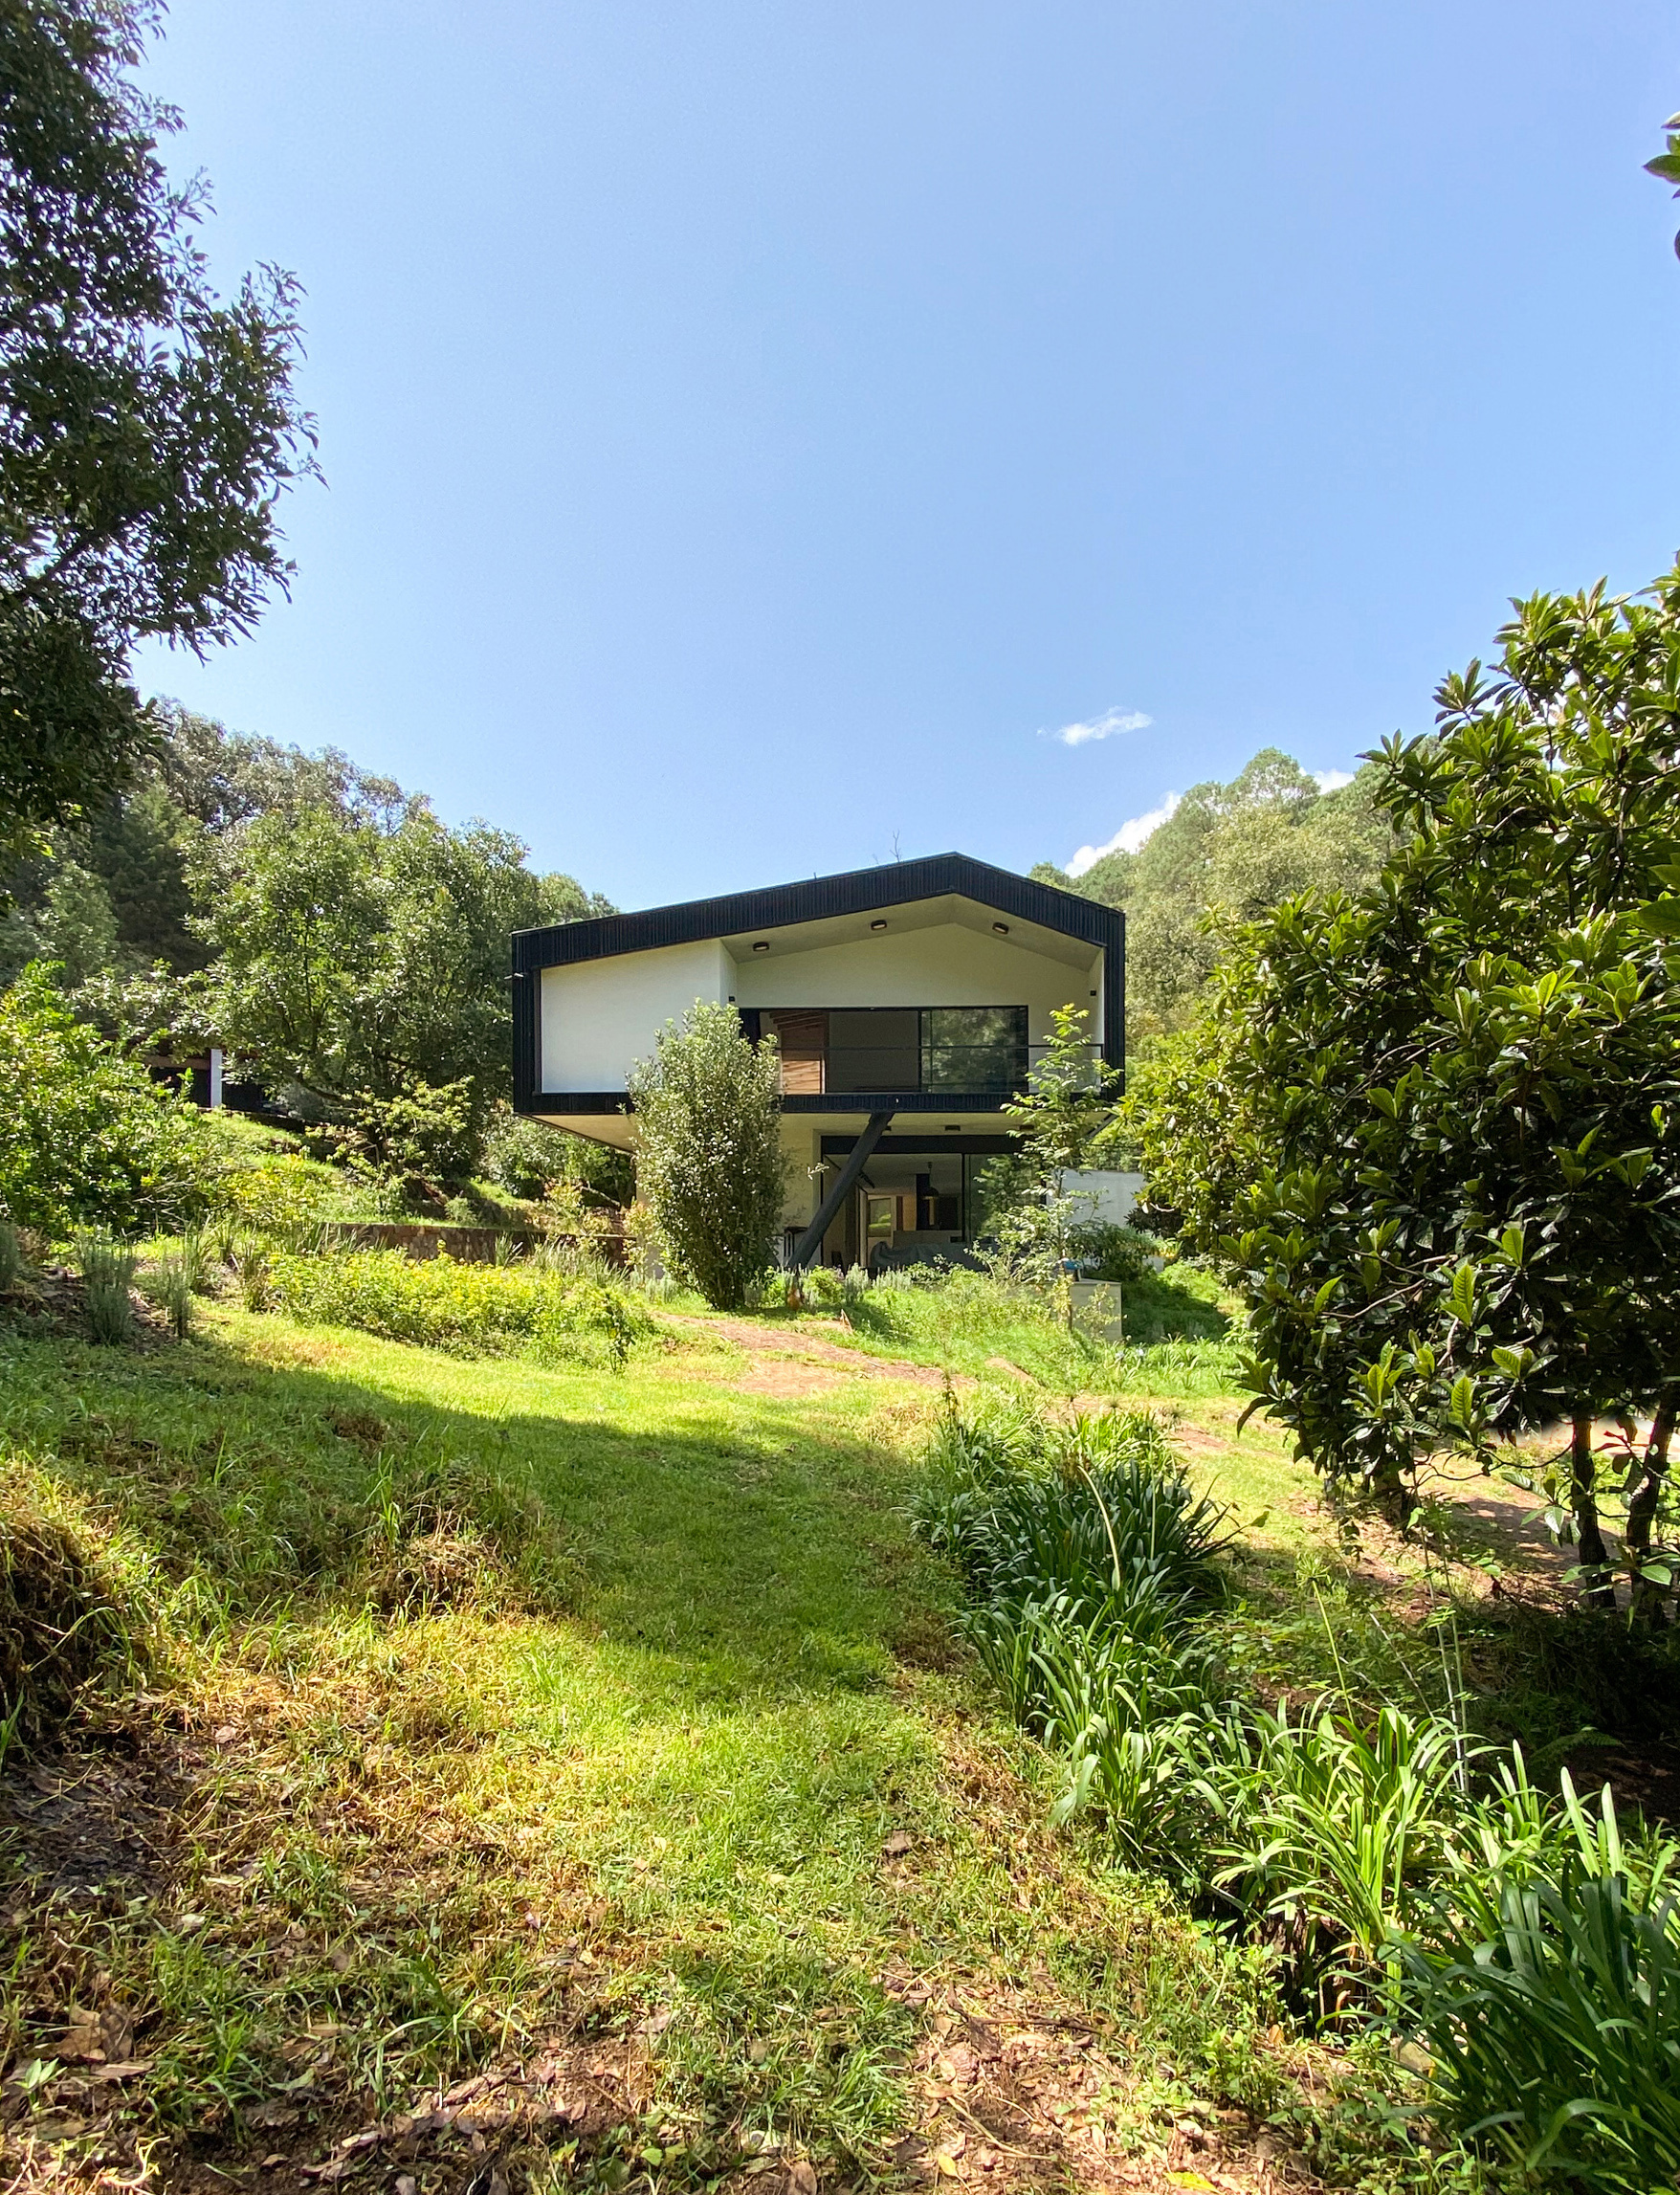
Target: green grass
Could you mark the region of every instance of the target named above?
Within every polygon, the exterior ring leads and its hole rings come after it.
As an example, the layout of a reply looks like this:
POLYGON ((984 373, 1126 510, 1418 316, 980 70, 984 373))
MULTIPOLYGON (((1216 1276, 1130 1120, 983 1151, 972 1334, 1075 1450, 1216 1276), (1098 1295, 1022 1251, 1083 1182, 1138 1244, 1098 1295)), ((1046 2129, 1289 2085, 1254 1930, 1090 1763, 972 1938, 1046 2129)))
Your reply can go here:
POLYGON ((829 1311, 816 1313, 829 1334, 869 1355, 896 1358, 977 1378, 994 1377, 1003 1363, 1054 1391, 1139 1392, 1178 1395, 1232 1392, 1235 1361, 1229 1309, 1212 1276, 1189 1267, 1172 1267, 1123 1288, 1124 1346, 1077 1315, 1071 1326, 1052 1299, 1031 1289, 1002 1286, 986 1275, 957 1270, 934 1284, 893 1281, 865 1290, 845 1306, 850 1333, 829 1311))
MULTIPOLYGON (((644 2117, 599 2141, 652 2144, 674 2187, 712 2178, 764 2131, 849 2176, 886 2170, 890 2140, 925 2112, 907 2066, 921 2025, 905 1984, 1036 1994, 1114 2037, 1116 2063, 1175 2069, 1171 2095, 1265 2099, 1282 2076, 1261 2041, 1266 1997, 1146 1886, 1082 1866, 1076 1846, 1049 1836, 1038 1757, 997 1718, 947 1627, 956 1583, 914 1542, 905 1515, 916 1463, 895 1434, 926 1401, 862 1379, 808 1404, 734 1392, 705 1352, 677 1352, 611 1371, 458 1360, 365 1336, 215 1308, 196 1341, 143 1356, 59 1342, 3 1341, 8 1467, 73 1518, 123 1595, 152 1660, 148 1696, 219 1739, 155 1895, 89 1911, 11 1897, 3 2019, 20 2063, 46 2056, 76 1992, 116 1987, 136 2010, 152 2073, 127 2092, 125 2127, 239 2151, 236 2115, 281 2094, 312 2031, 331 2029, 315 2090, 347 2123, 568 2023, 611 2037, 657 2013, 658 2042, 644 2117), (433 1595, 407 1618, 381 1616, 374 1587, 390 1530, 433 1595), (542 1516, 558 1592, 514 1592, 530 1505, 542 1516), (445 1508, 391 1526, 401 1485, 453 1488, 445 1508)), ((1139 2140, 1172 2105, 1147 2091, 1125 2122, 1139 2140)))

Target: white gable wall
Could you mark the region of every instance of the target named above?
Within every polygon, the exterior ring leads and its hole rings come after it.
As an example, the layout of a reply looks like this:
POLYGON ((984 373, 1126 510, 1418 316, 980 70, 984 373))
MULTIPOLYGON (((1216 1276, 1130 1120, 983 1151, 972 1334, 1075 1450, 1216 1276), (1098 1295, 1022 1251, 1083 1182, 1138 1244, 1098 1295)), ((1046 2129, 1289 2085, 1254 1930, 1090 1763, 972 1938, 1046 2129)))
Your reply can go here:
POLYGON ((1050 1038, 1051 1011, 1071 1002, 1092 1012, 1094 1037, 1100 1042, 1101 1021, 1100 976, 1100 956, 1093 955, 1092 971, 954 921, 804 951, 789 949, 773 934, 770 953, 742 955, 731 986, 741 1007, 816 1007, 830 1008, 1027 1006, 1030 1042, 1036 1045, 1050 1038))
POLYGON ((679 1020, 696 1001, 722 1002, 735 990, 734 965, 720 941, 711 940, 543 969, 542 976, 540 1035, 542 1089, 553 1092, 623 1092, 629 1068, 635 1060, 651 1056, 667 1021, 679 1020))

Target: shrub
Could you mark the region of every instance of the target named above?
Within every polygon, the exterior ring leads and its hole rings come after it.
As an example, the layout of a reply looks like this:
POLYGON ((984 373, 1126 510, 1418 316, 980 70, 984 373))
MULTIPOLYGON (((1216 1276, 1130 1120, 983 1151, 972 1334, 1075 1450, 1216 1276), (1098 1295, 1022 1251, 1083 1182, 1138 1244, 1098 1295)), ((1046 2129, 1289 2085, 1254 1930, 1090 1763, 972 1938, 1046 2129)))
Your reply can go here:
POLYGON ((277 1253, 269 1259, 260 1275, 262 1308, 280 1308, 307 1322, 348 1325, 391 1340, 465 1355, 495 1354, 523 1347, 562 1358, 603 1358, 621 1365, 636 1338, 651 1330, 651 1321, 610 1283, 531 1268, 459 1263, 446 1256, 413 1262, 395 1251, 342 1253, 315 1257, 277 1253))
POLYGON ((34 964, 0 998, 0 1206, 13 1222, 59 1238, 81 1227, 105 1227, 122 1234, 172 1228, 202 1214, 209 1203, 208 1142, 200 1116, 188 1099, 154 1085, 142 1068, 122 1057, 72 1014, 45 968, 34 964))
POLYGON ((1090 1221, 1072 1228, 1068 1250, 1079 1266, 1082 1276, 1097 1280, 1123 1283, 1138 1281, 1154 1270, 1155 1246, 1149 1238, 1131 1227, 1101 1221, 1090 1221))
POLYGON ((637 1142, 637 1180, 652 1213, 664 1261, 675 1276, 697 1289, 714 1308, 743 1309, 770 1263, 783 1207, 786 1163, 782 1150, 778 1052, 773 1038, 755 1046, 745 1039, 733 1008, 697 1001, 680 1026, 670 1024, 658 1039, 654 1059, 636 1063, 630 1076, 637 1142))

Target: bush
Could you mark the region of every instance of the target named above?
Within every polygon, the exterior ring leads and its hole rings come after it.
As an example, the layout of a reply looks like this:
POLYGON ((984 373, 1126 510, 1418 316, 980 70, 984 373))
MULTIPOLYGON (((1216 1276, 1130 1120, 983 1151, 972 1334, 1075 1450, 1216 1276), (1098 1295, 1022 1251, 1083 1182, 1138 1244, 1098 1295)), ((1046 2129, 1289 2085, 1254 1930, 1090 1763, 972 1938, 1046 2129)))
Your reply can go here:
POLYGON ((1138 1281, 1154 1271, 1155 1247, 1149 1238, 1131 1227, 1094 1220, 1074 1227, 1070 1232, 1069 1249, 1083 1277, 1109 1282, 1126 1283, 1138 1281))
POLYGON ((83 1227, 103 1227, 122 1234, 171 1231, 203 1214, 210 1202, 209 1146, 201 1117, 186 1097, 167 1093, 74 1017, 44 967, 34 964, 0 998, 0 1208, 12 1222, 61 1238, 83 1227))
POLYGON ((637 1338, 652 1330, 652 1321, 617 1287, 592 1276, 577 1277, 531 1267, 459 1263, 445 1255, 414 1262, 398 1252, 370 1251, 310 1256, 276 1253, 261 1274, 262 1307, 280 1309, 306 1322, 346 1325, 395 1341, 469 1356, 529 1348, 543 1356, 605 1359, 620 1365, 637 1338))
POLYGON ((1437 2060, 1436 2091, 1453 2124, 1536 2176, 1557 2177, 1596 2195, 1641 2195, 1680 2179, 1680 1905, 1673 1893, 1677 1846, 1644 1851, 1637 1865, 1624 1852, 1607 1792, 1601 1824, 1594 1824, 1567 1791, 1568 1844, 1549 1873, 1527 1881, 1501 1874, 1462 1888, 1428 1947, 1412 1950, 1408 1967, 1437 2060))
POLYGON ((1161 1612, 1183 1610, 1218 1596, 1224 1582, 1217 1556, 1224 1541, 1222 1512, 1192 1491, 1157 1419, 1145 1412, 1110 1412, 1060 1426, 1024 1403, 945 1412, 934 1442, 917 1517, 925 1539, 959 1562, 974 1592, 988 1602, 1017 1607, 1056 1598, 1083 1619, 1158 1623, 1161 1612))
POLYGON ((629 1080, 635 1117, 638 1184, 651 1208, 665 1264, 677 1278, 693 1286, 718 1310, 744 1309, 772 1257, 783 1207, 786 1162, 782 1151, 778 1050, 772 1038, 755 1047, 744 1038, 733 1008, 697 1001, 681 1025, 667 1025, 652 1061, 637 1062, 629 1080))

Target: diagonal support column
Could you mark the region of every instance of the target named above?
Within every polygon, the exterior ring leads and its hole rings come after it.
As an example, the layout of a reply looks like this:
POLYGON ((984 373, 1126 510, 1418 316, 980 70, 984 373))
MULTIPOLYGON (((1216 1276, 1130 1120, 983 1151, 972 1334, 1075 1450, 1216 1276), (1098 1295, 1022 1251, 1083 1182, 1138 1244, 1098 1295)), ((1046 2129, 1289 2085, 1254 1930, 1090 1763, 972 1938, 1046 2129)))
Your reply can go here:
POLYGON ((820 1250, 823 1237, 839 1211, 894 1117, 891 1112, 871 1113, 867 1124, 812 1221, 796 1245, 792 1254, 793 1266, 804 1271, 820 1250))

